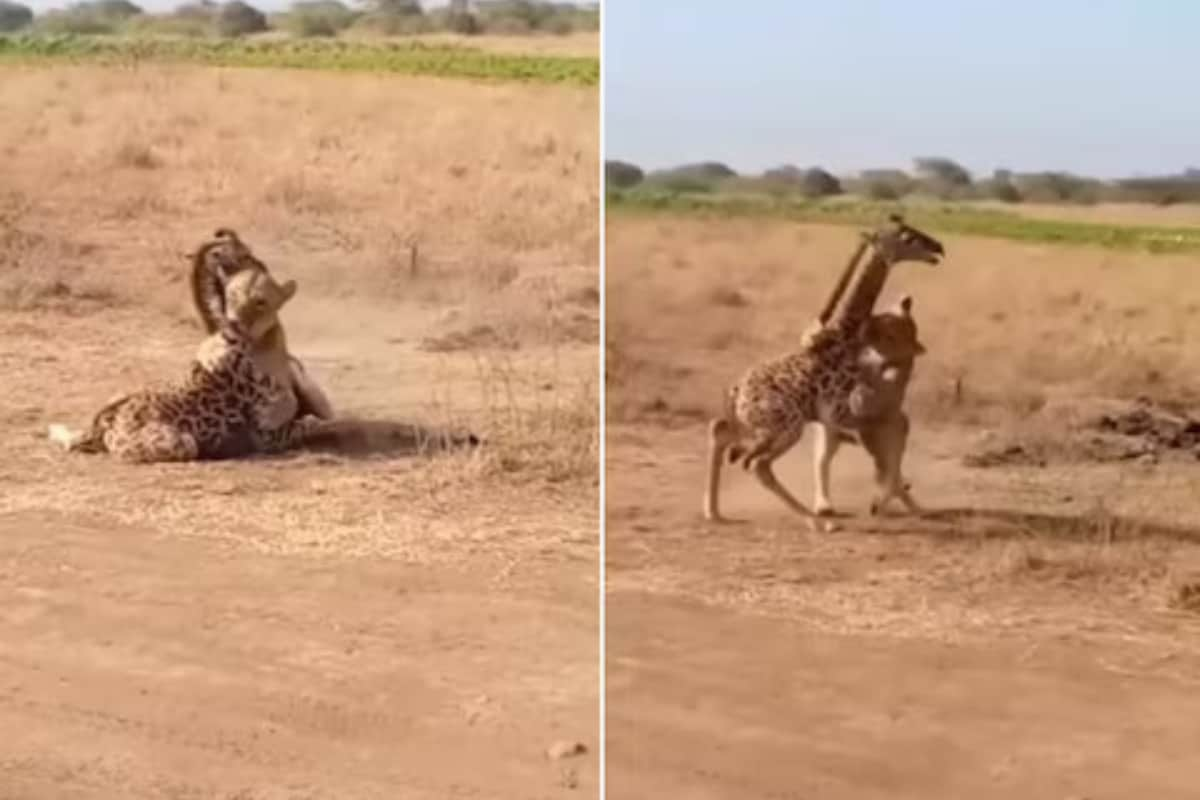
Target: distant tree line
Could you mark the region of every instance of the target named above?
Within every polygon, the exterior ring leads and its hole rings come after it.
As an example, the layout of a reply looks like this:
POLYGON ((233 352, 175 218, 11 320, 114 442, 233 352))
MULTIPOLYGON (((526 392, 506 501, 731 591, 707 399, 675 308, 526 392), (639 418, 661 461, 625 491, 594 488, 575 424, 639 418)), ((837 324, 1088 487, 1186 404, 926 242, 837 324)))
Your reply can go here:
POLYGON ((453 0, 447 5, 426 9, 419 0, 363 0, 351 6, 338 0, 298 0, 285 11, 268 14, 241 0, 217 3, 212 0, 191 0, 164 14, 150 14, 129 0, 88 0, 36 15, 30 7, 14 0, 0 0, 0 34, 21 32, 42 33, 104 34, 139 33, 202 37, 206 36, 237 37, 276 29, 301 37, 333 37, 350 30, 383 35, 410 35, 439 32, 470 34, 558 34, 599 30, 599 7, 594 3, 572 3, 543 0, 453 0))
POLYGON ((943 157, 916 157, 911 171, 896 169, 868 169, 849 176, 838 177, 820 167, 802 168, 788 164, 753 175, 740 175, 722 162, 699 162, 647 173, 633 163, 611 160, 605 163, 608 188, 620 191, 636 187, 678 193, 738 192, 816 198, 850 194, 880 200, 896 200, 914 195, 946 200, 993 200, 1008 203, 1030 202, 1059 203, 1133 202, 1166 205, 1178 203, 1200 203, 1200 169, 1189 168, 1172 175, 1104 180, 1062 172, 1017 172, 998 168, 989 177, 977 178, 957 162, 943 157))

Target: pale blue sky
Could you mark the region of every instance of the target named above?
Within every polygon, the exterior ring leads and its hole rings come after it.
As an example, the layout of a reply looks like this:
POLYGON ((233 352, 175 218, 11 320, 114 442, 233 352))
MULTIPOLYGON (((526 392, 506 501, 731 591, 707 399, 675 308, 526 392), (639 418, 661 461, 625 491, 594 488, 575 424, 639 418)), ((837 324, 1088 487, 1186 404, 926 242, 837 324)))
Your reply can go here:
POLYGON ((843 172, 872 167, 910 167, 912 156, 946 155, 981 173, 998 166, 1021 170, 1064 170, 1107 177, 1176 171, 1200 161, 1200 3, 1184 0, 908 0, 608 0, 604 3, 606 156, 659 168, 697 160, 720 160, 745 173, 780 164, 821 165, 843 172))

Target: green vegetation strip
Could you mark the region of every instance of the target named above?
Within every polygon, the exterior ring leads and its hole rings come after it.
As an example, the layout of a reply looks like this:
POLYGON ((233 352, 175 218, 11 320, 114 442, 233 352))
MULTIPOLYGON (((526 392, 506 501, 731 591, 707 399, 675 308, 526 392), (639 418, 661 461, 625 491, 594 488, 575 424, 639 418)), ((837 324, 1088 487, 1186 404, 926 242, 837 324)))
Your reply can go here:
POLYGON ((284 68, 386 72, 456 78, 595 86, 599 79, 599 60, 595 58, 494 53, 471 48, 410 43, 376 43, 355 41, 133 38, 77 35, 0 35, 0 63, 54 61, 129 65, 140 61, 193 63, 212 66, 284 68))
POLYGON ((744 217, 770 217, 805 222, 867 226, 877 225, 889 211, 903 211, 907 220, 930 231, 1038 243, 1098 246, 1113 249, 1141 250, 1153 253, 1174 253, 1200 251, 1200 227, 1180 227, 1112 224, 1038 219, 1000 210, 973 208, 964 204, 913 203, 905 204, 844 200, 807 200, 745 195, 681 193, 634 189, 609 192, 606 205, 607 213, 666 213, 744 217))

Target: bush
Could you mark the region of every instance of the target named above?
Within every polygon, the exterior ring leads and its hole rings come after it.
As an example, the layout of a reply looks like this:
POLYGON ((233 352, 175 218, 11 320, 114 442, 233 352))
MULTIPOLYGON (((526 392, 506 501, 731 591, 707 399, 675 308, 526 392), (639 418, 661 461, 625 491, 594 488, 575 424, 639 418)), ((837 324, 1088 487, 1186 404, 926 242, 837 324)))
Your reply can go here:
POLYGON ((646 177, 647 183, 670 192, 687 193, 705 193, 713 191, 720 182, 737 177, 737 173, 727 166, 718 162, 699 162, 664 170, 657 171, 646 177))
POLYGON ((409 16, 423 16, 424 10, 419 0, 373 0, 369 5, 370 12, 374 14, 402 17, 409 16))
POLYGON ((54 33, 89 34, 114 34, 133 18, 142 16, 142 9, 127 0, 97 0, 72 5, 62 10, 49 12, 35 21, 36 27, 44 31, 54 33))
POLYGON ((1142 202, 1165 206, 1181 202, 1200 202, 1200 180, 1194 175, 1187 172, 1175 176, 1136 178, 1117 181, 1113 189, 1114 198, 1126 202, 1142 202))
POLYGON ((622 189, 634 186, 642 182, 645 176, 642 169, 631 163, 614 160, 605 160, 605 176, 606 186, 622 189))
POLYGON ((360 30, 384 36, 398 36, 424 34, 435 30, 435 21, 431 15, 400 15, 378 12, 370 12, 355 19, 353 26, 355 30, 360 30))
POLYGON ((36 29, 42 32, 57 34, 100 35, 116 33, 120 26, 117 22, 103 19, 97 16, 87 13, 80 13, 70 9, 47 12, 36 20, 36 29))
POLYGON ((268 30, 267 19, 261 11, 240 0, 231 0, 221 6, 216 16, 216 29, 218 34, 223 37, 238 37, 268 30))
POLYGON ((842 187, 840 182, 835 176, 819 167, 814 167, 804 171, 800 181, 800 189, 807 197, 824 197, 842 194, 842 187))
POLYGON ((283 17, 282 23, 284 27, 295 35, 301 37, 332 37, 351 26, 357 16, 352 10, 337 0, 306 0, 294 4, 283 17))
POLYGON ((1062 172, 1043 172, 1018 175, 1014 179, 1015 187, 1026 201, 1051 203, 1068 202, 1087 204, 1096 203, 1107 190, 1103 182, 1062 172))
POLYGON ((1016 203, 1022 200, 1021 193, 1010 179, 994 178, 981 184, 981 190, 984 196, 996 200, 1007 203, 1016 203))
POLYGON ((451 32, 463 35, 475 35, 482 32, 482 27, 477 16, 469 11, 452 10, 446 13, 444 20, 444 28, 451 32))
POLYGON ((212 21, 179 16, 175 14, 163 15, 150 14, 132 19, 126 26, 126 30, 134 34, 175 36, 197 38, 208 36, 212 33, 213 27, 212 21))
POLYGON ((885 201, 898 200, 902 195, 902 193, 893 182, 877 179, 869 179, 862 182, 860 190, 863 195, 870 199, 885 201))
POLYGON ((956 187, 962 187, 971 185, 971 176, 968 170, 952 160, 941 157, 919 157, 914 160, 914 170, 918 176, 928 181, 956 187))
POLYGON ((31 8, 8 0, 0 0, 0 33, 11 32, 26 28, 32 24, 34 16, 31 8))
POLYGON ((543 0, 481 0, 477 4, 479 25, 489 33, 520 34, 535 32, 558 34, 566 34, 576 30, 599 30, 599 7, 582 8, 572 3, 550 2, 543 0))
POLYGON ((785 194, 789 192, 797 192, 811 198, 817 198, 840 194, 842 190, 840 181, 830 173, 819 167, 804 169, 789 164, 767 170, 761 175, 760 183, 769 194, 785 194))

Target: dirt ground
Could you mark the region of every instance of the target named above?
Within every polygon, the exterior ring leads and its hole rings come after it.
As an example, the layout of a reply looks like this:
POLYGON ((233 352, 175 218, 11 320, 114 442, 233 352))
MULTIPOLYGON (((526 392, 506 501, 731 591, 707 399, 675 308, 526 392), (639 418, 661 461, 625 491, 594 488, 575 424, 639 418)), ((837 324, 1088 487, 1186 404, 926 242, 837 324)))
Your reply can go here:
POLYGON ((9 444, 0 479, 0 798, 146 798, 596 797, 598 782, 598 159, 595 91, 361 76, 163 68, 127 70, 56 68, 0 71, 0 245, 0 363, 9 390, 0 406, 0 430, 9 444), (375 436, 354 452, 324 452, 238 462, 140 467, 54 452, 44 436, 51 421, 78 427, 120 389, 184 370, 201 336, 186 296, 184 255, 220 225, 234 226, 278 276, 298 279, 300 292, 283 313, 291 346, 345 417, 378 428, 413 424, 462 426, 486 439, 474 453, 415 454, 402 438, 375 436), (584 744, 583 755, 549 759, 546 749, 563 742, 584 744))
MULTIPOLYGON (((606 592, 608 793, 610 797, 769 798, 957 797, 1104 798, 1195 796, 1200 736, 1200 606, 1200 463, 1191 452, 1158 451, 1123 460, 1089 458, 1093 414, 1135 403, 1138 396, 1195 409, 1194 344, 1199 319, 1188 259, 949 238, 944 266, 899 266, 882 301, 910 292, 928 355, 918 364, 908 403, 915 427, 904 469, 928 516, 868 518, 871 466, 861 450, 845 447, 834 466, 833 501, 846 514, 837 533, 814 533, 739 469, 726 470, 723 507, 739 523, 715 526, 701 519, 706 417, 719 409, 721 388, 754 360, 783 351, 812 318, 853 246, 851 229, 772 222, 609 216, 607 254, 606 592), (970 467, 972 456, 1013 440, 1038 447, 1039 461, 970 467)), ((806 440, 778 464, 780 480, 811 501, 811 442, 806 440)))

